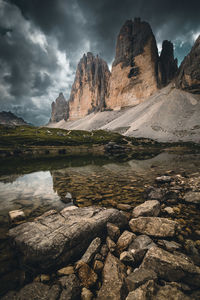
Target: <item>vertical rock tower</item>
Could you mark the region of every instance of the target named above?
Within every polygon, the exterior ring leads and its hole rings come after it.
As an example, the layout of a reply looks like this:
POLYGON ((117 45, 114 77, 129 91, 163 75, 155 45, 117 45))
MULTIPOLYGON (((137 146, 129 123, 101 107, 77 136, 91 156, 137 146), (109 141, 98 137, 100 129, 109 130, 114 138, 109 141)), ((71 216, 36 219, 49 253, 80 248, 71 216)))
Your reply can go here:
POLYGON ((105 107, 105 99, 107 94, 108 84, 110 76, 110 72, 106 62, 98 56, 95 57, 92 53, 88 52, 87 55, 84 54, 78 65, 74 82, 72 88, 69 103, 69 120, 75 120, 81 118, 94 111, 102 111, 105 107))
POLYGON ((172 78, 173 80, 176 75, 178 70, 177 62, 177 59, 174 59, 174 54, 173 43, 169 42, 171 41, 164 40, 162 46, 162 50, 159 59, 159 81, 160 87, 164 86, 171 82, 172 78))
POLYGON ((139 18, 135 18, 134 21, 130 20, 126 21, 121 29, 117 39, 116 52, 115 59, 112 66, 112 70, 109 85, 109 93, 106 102, 108 108, 115 109, 119 109, 123 107, 136 105, 143 101, 155 92, 158 86, 158 60, 159 60, 157 47, 155 38, 150 26, 147 22, 142 22, 139 18))
POLYGON ((51 115, 50 122, 58 122, 63 119, 66 120, 68 119, 69 115, 69 106, 68 101, 65 100, 63 93, 60 93, 58 98, 54 101, 53 101, 51 106, 52 110, 51 115))
POLYGON ((195 43, 190 52, 184 59, 179 69, 178 78, 177 76, 176 83, 177 87, 190 92, 193 93, 200 94, 200 35, 195 42, 195 43))

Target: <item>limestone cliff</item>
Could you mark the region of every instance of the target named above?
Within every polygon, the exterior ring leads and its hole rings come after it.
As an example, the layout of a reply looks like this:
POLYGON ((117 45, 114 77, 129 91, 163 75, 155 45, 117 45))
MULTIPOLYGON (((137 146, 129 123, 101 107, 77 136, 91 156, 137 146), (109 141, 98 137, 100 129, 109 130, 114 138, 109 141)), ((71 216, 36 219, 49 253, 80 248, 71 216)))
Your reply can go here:
POLYGON ((52 106, 51 104, 52 109, 50 122, 58 122, 63 119, 66 120, 68 119, 69 115, 69 107, 68 103, 65 99, 63 93, 60 93, 58 98, 54 101, 56 102, 52 102, 52 106))
POLYGON ((104 60, 97 56, 95 57, 92 53, 88 52, 86 56, 85 53, 78 65, 74 82, 72 88, 69 103, 69 119, 73 120, 81 118, 94 111, 102 111, 105 107, 105 98, 107 94, 107 91, 110 74, 107 64, 104 60))
POLYGON ((185 58, 182 63, 179 69, 179 73, 177 78, 176 81, 176 85, 177 87, 190 92, 193 93, 200 94, 200 36, 199 36, 196 41, 190 52, 185 58))
POLYGON ((173 43, 169 41, 165 40, 164 39, 162 46, 162 50, 159 59, 159 81, 160 87, 166 86, 168 84, 174 79, 177 73, 178 69, 177 63, 177 59, 174 59, 174 54, 173 43))
POLYGON ((123 107, 136 105, 143 101, 155 92, 158 86, 157 82, 158 70, 158 51, 154 35, 149 24, 140 20, 140 17, 133 20, 127 20, 121 29, 117 39, 116 52, 115 58, 112 67, 111 77, 109 83, 109 93, 106 102, 108 108, 117 109, 123 107))

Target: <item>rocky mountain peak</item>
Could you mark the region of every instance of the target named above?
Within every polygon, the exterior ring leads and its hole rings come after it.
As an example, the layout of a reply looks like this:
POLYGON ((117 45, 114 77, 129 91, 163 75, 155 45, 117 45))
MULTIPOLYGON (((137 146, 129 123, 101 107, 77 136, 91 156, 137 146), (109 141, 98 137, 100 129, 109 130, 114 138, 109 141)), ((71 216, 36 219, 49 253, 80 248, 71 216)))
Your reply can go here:
POLYGON ((52 108, 52 110, 50 122, 58 122, 63 119, 66 120, 68 119, 69 113, 69 105, 64 96, 62 92, 58 96, 55 101, 53 101, 51 106, 52 108))
POLYGON ((109 87, 109 95, 107 101, 108 107, 114 109, 120 109, 121 107, 132 106, 138 104, 143 101, 151 95, 157 90, 158 56, 158 52, 155 38, 150 25, 139 18, 135 18, 134 21, 130 20, 127 20, 120 30, 117 40, 115 59, 112 66, 112 72, 109 87))
POLYGON ((0 112, 0 124, 4 125, 19 126, 26 125, 30 125, 24 121, 23 118, 19 117, 16 116, 16 115, 9 111, 7 111, 9 112, 4 111, 0 112))
POLYGON ((113 66, 115 66, 120 63, 122 63, 122 67, 130 66, 134 67, 134 57, 138 56, 138 55, 143 53, 144 49, 144 47, 150 38, 152 37, 155 48, 155 52, 156 50, 156 44, 154 36, 150 26, 147 22, 141 21, 141 19, 139 18, 135 18, 133 22, 132 20, 127 20, 121 29, 117 39, 116 52, 115 61, 114 59, 113 66))
POLYGON ((69 119, 76 119, 84 116, 91 112, 96 111, 103 110, 105 107, 105 98, 107 94, 107 88, 110 76, 110 72, 106 62, 98 56, 94 56, 91 52, 87 52, 89 53, 83 55, 77 67, 75 79, 72 87, 69 104, 69 119))
POLYGON ((199 36, 196 41, 189 54, 186 56, 181 64, 176 81, 176 85, 177 87, 190 92, 193 93, 200 94, 200 36, 199 36))
POLYGON ((164 40, 162 44, 162 50, 159 59, 160 79, 160 85, 163 86, 167 85, 176 75, 178 70, 177 61, 177 59, 174 59, 174 49, 172 41, 164 40))

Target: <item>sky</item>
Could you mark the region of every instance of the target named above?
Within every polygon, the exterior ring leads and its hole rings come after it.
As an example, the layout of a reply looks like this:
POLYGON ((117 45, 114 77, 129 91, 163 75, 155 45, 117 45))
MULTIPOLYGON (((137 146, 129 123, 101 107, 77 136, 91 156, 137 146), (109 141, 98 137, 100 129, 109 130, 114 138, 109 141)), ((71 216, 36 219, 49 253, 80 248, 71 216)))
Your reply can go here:
POLYGON ((61 91, 68 100, 75 74, 77 63, 83 55, 89 51, 100 55, 111 67, 115 54, 116 39, 121 27, 127 19, 133 19, 140 16, 142 20, 149 22, 156 38, 159 50, 161 49, 162 41, 166 39, 171 40, 174 44, 175 56, 180 64, 185 55, 189 52, 200 32, 200 0, 169 0, 165 1, 157 0, 0 0, 0 110, 11 111, 34 125, 41 125, 48 122, 51 114, 51 104, 61 91))

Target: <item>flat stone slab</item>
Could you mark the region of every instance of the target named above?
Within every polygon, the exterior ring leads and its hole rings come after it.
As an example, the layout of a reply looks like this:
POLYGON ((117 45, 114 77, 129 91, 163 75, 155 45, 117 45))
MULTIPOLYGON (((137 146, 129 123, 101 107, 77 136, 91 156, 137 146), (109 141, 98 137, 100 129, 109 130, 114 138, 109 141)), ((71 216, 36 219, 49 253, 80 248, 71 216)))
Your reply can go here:
POLYGON ((178 224, 177 222, 171 220, 166 218, 152 217, 140 217, 138 218, 134 218, 130 220, 129 225, 132 231, 131 232, 144 234, 157 237, 173 237, 175 234, 178 224))
POLYGON ((59 213, 54 210, 48 212, 37 218, 32 222, 24 223, 10 230, 9 235, 13 243, 22 254, 24 262, 37 269, 48 270, 59 266, 59 264, 68 263, 73 259, 79 259, 94 238, 102 236, 106 231, 106 226, 108 222, 116 224, 120 227, 122 227, 127 224, 127 219, 125 215, 116 209, 108 209, 97 207, 86 207, 84 208, 79 208, 69 211, 68 209, 64 209, 59 213))

